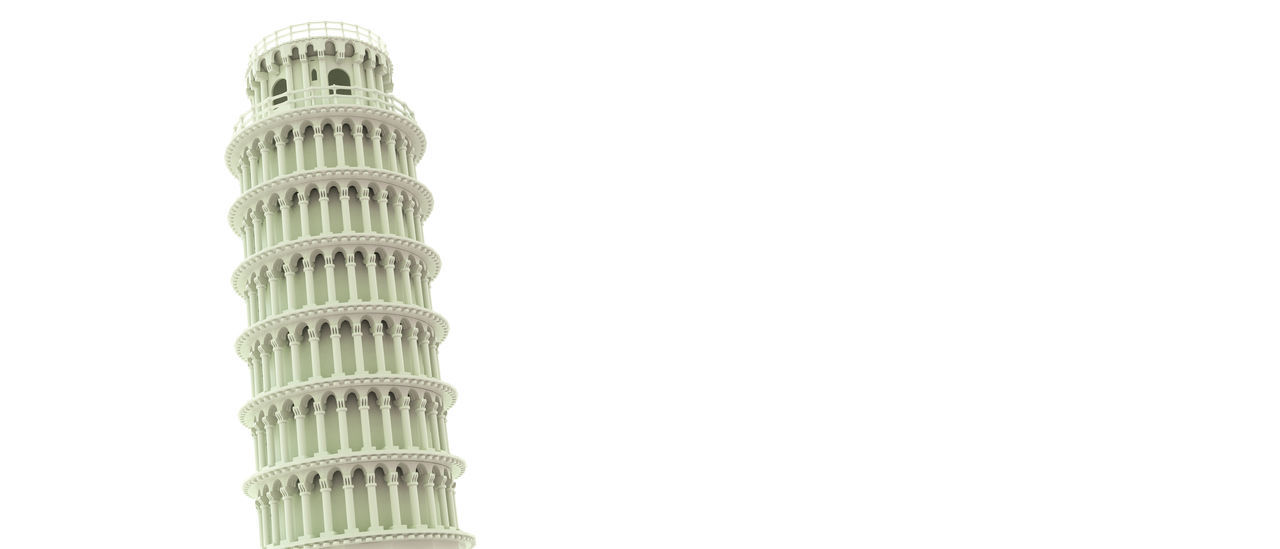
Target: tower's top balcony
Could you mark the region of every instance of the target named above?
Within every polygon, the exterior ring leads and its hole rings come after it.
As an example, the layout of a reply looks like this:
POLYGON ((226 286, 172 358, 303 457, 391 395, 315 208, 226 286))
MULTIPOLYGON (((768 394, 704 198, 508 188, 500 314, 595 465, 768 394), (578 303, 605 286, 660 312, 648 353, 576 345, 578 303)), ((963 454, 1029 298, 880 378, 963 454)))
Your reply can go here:
POLYGON ((250 63, 254 62, 260 57, 278 46, 296 41, 317 38, 339 38, 363 41, 387 54, 387 47, 381 37, 369 30, 353 24, 339 22, 321 21, 296 24, 278 30, 266 36, 255 45, 250 55, 250 63))

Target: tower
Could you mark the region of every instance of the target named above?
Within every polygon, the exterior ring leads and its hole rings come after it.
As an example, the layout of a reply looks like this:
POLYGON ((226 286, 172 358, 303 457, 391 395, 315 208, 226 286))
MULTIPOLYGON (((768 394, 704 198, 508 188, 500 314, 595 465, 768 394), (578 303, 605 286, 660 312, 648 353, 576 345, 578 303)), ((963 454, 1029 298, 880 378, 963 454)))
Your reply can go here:
POLYGON ((432 194, 417 180, 415 165, 424 152, 425 138, 407 105, 392 95, 392 66, 384 41, 372 32, 351 24, 325 22, 294 25, 265 37, 251 52, 246 80, 251 109, 237 120, 225 161, 242 189, 228 216, 232 228, 243 239, 244 259, 232 276, 233 288, 247 303, 248 327, 236 341, 236 352, 248 365, 253 395, 240 412, 241 422, 253 433, 256 472, 243 485, 258 509, 261 546, 276 548, 326 547, 468 549, 475 539, 458 528, 453 487, 465 464, 449 452, 446 415, 456 399, 455 389, 441 380, 437 348, 448 332, 448 323, 431 308, 431 283, 441 268, 438 254, 423 243, 422 223, 433 208, 432 194))

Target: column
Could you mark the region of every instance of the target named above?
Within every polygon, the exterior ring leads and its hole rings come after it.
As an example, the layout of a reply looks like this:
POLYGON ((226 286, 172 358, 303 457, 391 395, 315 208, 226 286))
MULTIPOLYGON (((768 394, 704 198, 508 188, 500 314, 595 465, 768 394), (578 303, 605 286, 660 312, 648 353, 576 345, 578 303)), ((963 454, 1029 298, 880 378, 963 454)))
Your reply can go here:
POLYGON ((410 331, 409 342, 410 358, 409 363, 412 367, 411 371, 405 372, 414 375, 422 375, 420 356, 418 350, 418 327, 412 326, 410 331))
POLYGON ((440 375, 438 360, 438 344, 440 343, 433 338, 429 346, 429 356, 432 373, 431 377, 439 379, 440 375))
POLYGON ((291 410, 295 426, 297 450, 294 460, 300 460, 307 457, 307 446, 305 432, 305 408, 294 406, 291 410))
POLYGON ((388 202, 388 195, 387 191, 383 190, 378 193, 377 200, 379 204, 379 209, 381 221, 381 229, 384 234, 392 234, 391 229, 391 221, 389 215, 389 210, 387 206, 388 202))
POLYGON ((278 438, 277 443, 277 464, 288 462, 286 426, 286 422, 285 411, 279 410, 275 413, 277 420, 276 433, 278 438))
POLYGON ((381 132, 381 128, 375 128, 372 133, 371 140, 372 140, 373 162, 373 167, 379 169, 383 169, 382 161, 381 132))
POLYGON ((400 399, 400 406, 399 406, 402 431, 402 443, 399 447, 407 449, 414 448, 412 432, 412 416, 410 412, 410 406, 408 396, 400 399))
POLYGON ((258 321, 258 297, 256 289, 253 284, 254 280, 256 276, 251 277, 249 286, 246 292, 248 300, 249 312, 249 324, 252 325, 258 321))
POLYGON ((354 347, 354 353, 356 365, 356 374, 362 375, 367 373, 364 362, 362 325, 364 324, 360 321, 352 324, 352 336, 354 347))
POLYGON ((421 350, 421 360, 423 363, 421 366, 421 375, 431 377, 431 372, 429 352, 429 341, 432 334, 428 331, 423 331, 423 337, 419 343, 421 350))
POLYGON ((418 528, 421 524, 421 510, 418 491, 418 472, 414 470, 410 472, 407 485, 410 501, 411 511, 411 515, 409 523, 410 528, 418 528))
POLYGON ((308 380, 315 380, 321 378, 320 340, 317 334, 314 326, 308 326, 307 331, 307 336, 309 347, 310 361, 311 371, 308 380))
POLYGON ((282 264, 282 270, 284 275, 286 299, 286 305, 289 310, 293 310, 297 308, 296 301, 296 293, 294 285, 295 278, 293 269, 294 265, 290 262, 282 264))
POLYGON ((277 239, 276 222, 277 214, 276 209, 268 206, 265 211, 266 239, 264 247, 269 247, 280 241, 277 239))
POLYGON ((376 482, 374 473, 367 473, 366 480, 366 486, 368 495, 369 505, 370 526, 368 531, 373 532, 385 530, 380 523, 380 514, 378 510, 378 504, 376 490, 376 482))
POLYGON ((255 279, 258 297, 259 313, 257 320, 260 321, 265 320, 269 313, 269 307, 268 300, 270 297, 267 291, 267 286, 263 281, 263 277, 259 275, 255 275, 254 279, 255 279))
POLYGON ((358 285, 357 282, 355 260, 354 255, 344 251, 344 261, 347 273, 349 296, 347 302, 359 301, 358 285))
POLYGON ((406 149, 407 138, 400 140, 397 147, 399 167, 400 167, 400 173, 408 175, 409 171, 408 164, 409 164, 406 149))
POLYGON ((303 380, 301 366, 301 355, 299 350, 300 342, 299 338, 290 331, 287 335, 290 347, 290 357, 292 377, 289 384, 299 383, 303 380))
POLYGON ((376 268, 376 258, 374 254, 367 255, 365 265, 367 269, 368 285, 370 292, 370 301, 380 301, 380 293, 378 287, 376 268))
MULTIPOLYGON (((310 258, 304 258, 302 262, 305 280, 306 306, 312 306, 316 305, 315 293, 314 266, 310 258)), ((305 211, 305 207, 302 209, 305 211)))
POLYGON ((292 497, 288 492, 287 488, 283 486, 279 489, 281 496, 281 504, 283 520, 283 527, 284 537, 282 541, 288 542, 295 539, 293 530, 292 513, 292 497))
MULTIPOLYGON (((329 304, 337 302, 336 291, 336 279, 334 273, 335 266, 333 262, 333 254, 327 254, 323 256, 325 264, 327 293, 325 303, 329 304)), ((336 362, 335 367, 336 370, 336 362)))
POLYGON ((441 442, 441 438, 438 419, 441 406, 439 402, 433 400, 428 405, 428 423, 433 444, 433 448, 437 450, 443 450, 443 446, 441 442))
POLYGON ((424 488, 426 493, 427 509, 427 525, 431 528, 437 528, 439 524, 439 520, 437 506, 437 501, 435 495, 435 481, 433 473, 427 473, 425 480, 425 484, 424 488))
POLYGON ((331 225, 329 207, 328 188, 326 187, 319 190, 319 199, 318 206, 320 206, 321 224, 322 233, 329 234, 333 232, 331 225))
POLYGON ((318 455, 322 456, 328 455, 327 444, 327 431, 325 419, 325 403, 318 400, 313 400, 312 405, 313 411, 315 418, 316 435, 318 451, 318 455))
POLYGON ((362 439, 362 451, 370 451, 374 449, 371 440, 371 426, 369 414, 369 407, 367 395, 363 395, 359 397, 359 412, 361 417, 362 439))
POLYGON ((319 479, 319 484, 321 495, 323 522, 323 529, 321 536, 330 536, 334 534, 333 523, 333 517, 331 495, 331 488, 327 479, 319 479))
POLYGON ((430 436, 430 431, 426 414, 426 407, 425 400, 419 399, 414 409, 418 419, 418 425, 423 449, 434 449, 435 445, 430 436))
POLYGON ((268 160, 268 149, 265 141, 259 141, 258 144, 260 160, 259 161, 259 168, 261 172, 258 180, 260 185, 270 179, 269 175, 268 160))
POLYGON ((377 369, 375 373, 382 374, 388 373, 385 358, 385 353, 383 341, 383 326, 380 320, 374 324, 373 329, 374 346, 377 369))
POLYGON ((265 443, 266 453, 264 461, 264 467, 271 466, 277 463, 278 450, 276 448, 276 444, 275 429, 270 420, 270 416, 263 415, 263 428, 265 432, 265 443))
POLYGON ((259 173, 258 167, 260 162, 260 157, 252 153, 252 146, 250 146, 249 153, 247 154, 249 161, 250 168, 249 172, 250 176, 250 188, 255 187, 260 184, 259 173))
POLYGON ((252 211, 251 216, 254 227, 253 234, 254 234, 253 249, 255 253, 265 248, 264 220, 262 215, 256 208, 252 211))
POLYGON ((295 162, 296 164, 294 172, 302 172, 305 168, 304 130, 299 126, 292 127, 292 139, 295 149, 295 162))
POLYGON ((264 444, 262 438, 263 432, 261 428, 260 429, 256 420, 251 428, 252 436, 254 440, 255 450, 255 467, 258 471, 266 466, 265 457, 263 449, 264 444))
POLYGON ((340 190, 340 200, 342 216, 343 230, 344 233, 354 232, 351 221, 349 188, 344 185, 340 190))
POLYGON ((395 222, 392 227, 396 234, 400 236, 409 237, 405 229, 407 225, 404 218, 404 202, 401 196, 397 194, 395 199, 392 204, 394 213, 393 218, 395 222))
POLYGON ((302 531, 300 537, 302 539, 308 539, 312 537, 310 495, 310 486, 299 481, 297 487, 300 499, 301 509, 301 527, 302 531))
POLYGON ((423 269, 421 265, 415 262, 413 266, 411 275, 414 298, 414 304, 421 306, 425 306, 425 302, 423 299, 423 290, 422 285, 423 269))
POLYGON ((284 380, 285 379, 283 359, 283 344, 279 341, 273 339, 272 343, 275 377, 275 386, 280 387, 285 385, 284 380))
POLYGON ((276 175, 277 177, 282 176, 287 173, 286 164, 286 159, 285 150, 286 142, 281 135, 275 135, 273 139, 276 150, 277 170, 276 175))
POLYGON ((372 232, 372 220, 369 201, 370 201, 369 188, 363 185, 359 190, 358 197, 361 203, 361 212, 362 216, 361 229, 364 232, 372 232))
POLYGON ((324 150, 323 143, 324 139, 322 123, 313 120, 312 124, 313 134, 313 138, 315 149, 316 164, 315 169, 322 169, 326 167, 326 162, 324 156, 324 150))
POLYGON ((329 333, 334 370, 332 374, 336 376, 343 374, 340 369, 342 365, 341 342, 340 324, 335 324, 335 322, 329 322, 329 333))
POLYGON ((384 449, 397 449, 398 447, 394 442, 392 431, 392 425, 390 395, 383 395, 379 400, 379 405, 382 421, 382 428, 384 439, 384 449))
POLYGON ((408 373, 404 358, 402 342, 402 332, 403 326, 397 323, 392 330, 392 336, 393 362, 394 368, 399 371, 393 373, 408 373))
POLYGON ((270 520, 270 536, 271 544, 274 545, 281 542, 280 522, 279 518, 277 502, 273 493, 268 490, 268 500, 270 520))
POLYGON ((340 396, 336 403, 336 411, 338 415, 338 422, 340 442, 340 452, 347 453, 351 451, 349 440, 349 434, 346 401, 346 394, 340 396))
POLYGON ((343 479, 344 499, 346 511, 346 525, 345 534, 351 534, 357 532, 355 506, 353 496, 353 484, 350 474, 343 473, 343 479))
POLYGON ((447 507, 447 500, 445 494, 446 486, 449 480, 445 475, 441 475, 435 487, 435 498, 438 504, 440 516, 437 518, 441 527, 447 528, 451 526, 448 516, 447 507))
POLYGON ((353 133, 355 149, 356 161, 357 166, 362 168, 366 167, 363 143, 364 139, 364 131, 363 124, 357 124, 353 129, 353 133))
POLYGON ((458 527, 454 494, 456 484, 455 480, 450 479, 446 490, 447 508, 450 526, 454 529, 458 527))
POLYGON ((309 203, 310 201, 309 192, 297 194, 300 211, 300 237, 307 237, 312 236, 309 213, 309 203))
POLYGON ((345 155, 345 148, 343 126, 340 122, 339 124, 334 126, 334 135, 336 151, 336 167, 342 167, 346 166, 345 155))
POLYGON ((404 301, 410 304, 417 304, 413 299, 410 278, 410 265, 401 265, 398 273, 402 284, 407 294, 404 301))
POLYGON ((271 543, 269 536, 270 528, 266 509, 260 498, 255 498, 254 502, 258 514, 260 538, 260 546, 264 549, 271 543))
POLYGON ((448 410, 442 410, 439 415, 440 431, 440 437, 441 447, 444 452, 450 452, 449 443, 449 438, 447 434, 447 420, 448 410))
POLYGON ((395 267, 396 259, 394 255, 387 255, 385 261, 384 269, 386 278, 388 301, 394 302, 398 301, 396 284, 397 280, 395 274, 395 267))
POLYGON ((397 140, 395 132, 391 132, 387 138, 387 148, 388 158, 387 163, 388 169, 398 172, 399 164, 396 155, 396 142, 397 140))
POLYGON ((279 202, 281 213, 281 226, 282 242, 287 242, 293 240, 291 217, 292 204, 290 199, 286 198, 282 198, 279 202))
POLYGON ((392 529, 397 529, 402 528, 404 524, 401 518, 401 509, 400 511, 398 488, 399 484, 398 471, 392 470, 387 475, 387 480, 392 519, 392 529))

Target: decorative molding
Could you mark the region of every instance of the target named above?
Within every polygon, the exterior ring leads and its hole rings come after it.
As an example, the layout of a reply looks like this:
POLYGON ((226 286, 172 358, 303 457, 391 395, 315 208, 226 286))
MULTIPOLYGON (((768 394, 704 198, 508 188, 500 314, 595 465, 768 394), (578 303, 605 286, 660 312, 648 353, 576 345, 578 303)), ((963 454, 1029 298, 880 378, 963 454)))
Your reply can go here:
POLYGON ((447 452, 424 450, 375 450, 373 451, 356 451, 340 455, 320 456, 297 460, 281 465, 264 469, 247 479, 243 486, 243 492, 252 498, 258 486, 298 472, 357 464, 373 464, 389 462, 402 462, 427 463, 449 467, 450 475, 454 478, 461 476, 465 471, 465 461, 447 452))
POLYGON ((265 263, 272 263, 276 260, 304 251, 308 252, 303 258, 308 259, 326 248, 355 247, 387 247, 409 254, 418 254, 420 259, 432 266, 427 275, 428 280, 434 280, 442 267, 442 263, 437 253, 426 245, 407 237, 374 233, 335 233, 326 235, 301 238, 272 246, 251 256, 241 263, 233 273, 231 283, 234 291, 243 298, 249 274, 256 271, 265 263))
POLYGON ((311 320, 322 320, 330 316, 371 315, 397 315, 425 322, 435 327, 439 336, 432 341, 443 341, 447 336, 449 328, 446 320, 433 310, 413 305, 372 302, 354 304, 326 305, 306 307, 281 315, 272 316, 251 326, 237 338, 235 345, 238 355, 243 360, 248 360, 251 349, 246 345, 250 341, 257 341, 259 337, 284 325, 311 320))
POLYGON ((345 375, 341 377, 329 378, 289 385, 260 394, 242 407, 239 413, 240 422, 247 427, 252 426, 251 418, 263 408, 316 392, 367 387, 371 389, 378 387, 410 388, 430 391, 444 398, 446 408, 452 407, 457 398, 456 388, 437 379, 416 375, 389 375, 385 374, 345 375))
POLYGON ((354 534, 339 534, 321 539, 310 539, 270 546, 274 549, 317 549, 340 545, 351 545, 385 541, 439 539, 458 542, 470 548, 475 545, 475 537, 459 530, 420 528, 401 531, 392 530, 381 532, 362 532, 354 534))
POLYGON ((256 203, 262 195, 270 196, 284 189, 297 185, 305 185, 314 182, 353 179, 363 179, 372 180, 399 187, 415 196, 420 206, 419 210, 425 219, 434 208, 434 199, 428 188, 418 180, 394 171, 369 167, 343 167, 321 168, 294 172, 281 176, 274 177, 246 191, 234 202, 228 215, 228 222, 235 231, 236 221, 244 216, 243 212, 251 202, 256 203))

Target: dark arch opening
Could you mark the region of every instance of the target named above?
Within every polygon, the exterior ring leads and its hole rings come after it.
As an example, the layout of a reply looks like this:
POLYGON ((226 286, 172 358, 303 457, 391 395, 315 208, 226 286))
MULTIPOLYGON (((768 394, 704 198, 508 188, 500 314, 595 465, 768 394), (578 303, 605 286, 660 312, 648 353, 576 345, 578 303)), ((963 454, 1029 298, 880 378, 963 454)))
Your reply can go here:
POLYGON ((284 95, 287 91, 287 85, 285 79, 281 79, 276 81, 272 88, 272 96, 277 96, 272 101, 272 105, 283 104, 286 100, 286 96, 284 95))
POLYGON ((329 94, 347 95, 351 95, 350 85, 350 79, 347 73, 341 69, 332 69, 328 75, 328 83, 332 86, 342 86, 349 87, 346 89, 331 89, 329 94))

